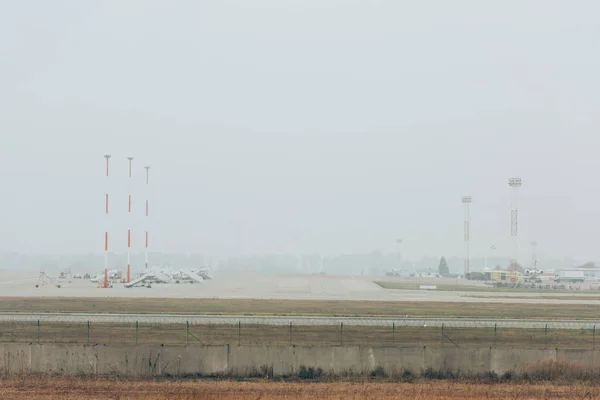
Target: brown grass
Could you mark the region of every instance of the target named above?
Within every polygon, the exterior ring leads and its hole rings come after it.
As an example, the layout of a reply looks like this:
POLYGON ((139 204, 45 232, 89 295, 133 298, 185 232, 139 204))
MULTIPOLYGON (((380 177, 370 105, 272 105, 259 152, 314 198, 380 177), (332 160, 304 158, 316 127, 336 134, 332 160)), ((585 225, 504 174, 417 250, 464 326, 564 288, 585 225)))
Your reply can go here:
MULTIPOLYGON (((136 323, 105 324, 91 323, 89 331, 89 343, 114 344, 142 344, 267 345, 362 345, 377 346, 386 345, 409 346, 455 346, 452 342, 461 347, 515 347, 538 348, 578 348, 591 349, 595 344, 592 330, 548 330, 547 334, 543 329, 497 329, 495 333, 493 328, 445 328, 443 341, 441 328, 433 327, 385 327, 352 326, 344 325, 343 332, 340 326, 293 326, 290 334, 290 326, 256 325, 191 325, 188 332, 186 324, 148 324, 140 323, 136 330, 136 323)), ((39 328, 39 343, 88 343, 88 325, 84 323, 65 323, 41 322, 39 328)), ((38 327, 36 322, 22 323, 0 323, 0 342, 38 342, 38 327)))
POLYGON ((280 399, 294 400, 299 399, 356 399, 360 400, 391 399, 409 399, 428 400, 451 399, 471 400, 480 399, 595 399, 600 393, 599 388, 585 384, 561 385, 551 383, 503 384, 489 384, 447 381, 423 381, 412 383, 384 383, 368 381, 358 382, 312 383, 257 381, 240 382, 230 381, 128 381, 40 376, 34 377, 11 378, 0 381, 0 399, 19 399, 40 400, 45 399, 80 400, 87 399, 117 399, 121 400, 140 399, 156 400, 160 399, 183 400, 199 399, 210 400, 259 399, 263 400, 280 399))
POLYGON ((250 315, 300 315, 333 316, 430 317, 468 317, 501 319, 505 318, 584 319, 600 319, 600 309, 597 305, 561 304, 526 306, 522 304, 510 303, 497 304, 491 303, 416 302, 366 301, 338 301, 215 299, 131 298, 89 298, 1 297, 0 302, 0 311, 45 313, 50 312, 139 313, 250 315))

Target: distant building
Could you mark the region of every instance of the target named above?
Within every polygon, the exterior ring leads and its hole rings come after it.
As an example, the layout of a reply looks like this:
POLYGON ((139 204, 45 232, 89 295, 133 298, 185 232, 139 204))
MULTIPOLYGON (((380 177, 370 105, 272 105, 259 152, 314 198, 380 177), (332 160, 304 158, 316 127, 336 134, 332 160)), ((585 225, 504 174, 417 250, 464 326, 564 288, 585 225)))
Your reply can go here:
MULTIPOLYGON (((490 280, 496 282, 503 282, 512 283, 511 278, 511 272, 503 270, 496 270, 492 271, 489 271, 490 276, 490 280)), ((521 283, 524 279, 524 275, 518 271, 513 272, 516 276, 517 283, 521 283)))
POLYGON ((555 273, 554 277, 555 281, 574 282, 593 281, 600 281, 600 268, 583 268, 579 267, 578 268, 558 269, 555 273))

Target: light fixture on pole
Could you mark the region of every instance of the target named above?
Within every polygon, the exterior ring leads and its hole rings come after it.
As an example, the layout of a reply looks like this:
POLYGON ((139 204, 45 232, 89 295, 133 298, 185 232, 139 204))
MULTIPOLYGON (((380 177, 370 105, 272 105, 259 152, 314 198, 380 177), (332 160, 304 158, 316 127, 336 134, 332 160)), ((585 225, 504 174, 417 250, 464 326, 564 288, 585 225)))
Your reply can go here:
POLYGON ((518 198, 519 190, 522 186, 522 182, 521 178, 515 177, 509 179, 509 185, 511 193, 511 240, 512 244, 511 252, 510 269, 509 273, 512 284, 517 283, 517 274, 518 242, 518 198))
POLYGON ((465 251, 464 272, 465 278, 469 274, 470 268, 470 205, 472 202, 471 196, 462 196, 462 202, 464 206, 464 243, 465 251))
POLYGON ((403 239, 396 239, 396 243, 398 244, 399 252, 398 259, 399 257, 399 265, 400 271, 402 268, 402 255, 401 246, 403 242, 403 239))

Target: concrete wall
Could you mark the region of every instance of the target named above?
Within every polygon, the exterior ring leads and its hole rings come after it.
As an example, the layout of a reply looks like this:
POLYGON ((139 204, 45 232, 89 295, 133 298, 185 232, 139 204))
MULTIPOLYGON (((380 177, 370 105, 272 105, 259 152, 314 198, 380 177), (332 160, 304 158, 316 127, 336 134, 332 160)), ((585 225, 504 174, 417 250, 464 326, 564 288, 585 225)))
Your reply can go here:
POLYGON ((92 374, 120 374, 132 376, 174 375, 197 374, 208 375, 229 373, 240 376, 246 376, 267 367, 276 375, 296 374, 301 366, 319 368, 328 373, 368 373, 379 367, 389 374, 407 369, 417 372, 429 368, 453 372, 459 371, 477 373, 491 371, 501 374, 507 371, 520 371, 525 366, 548 360, 565 361, 593 367, 595 360, 600 360, 596 350, 545 350, 473 348, 424 348, 337 346, 229 346, 141 345, 137 346, 119 345, 77 345, 0 343, 0 374, 43 373, 92 374))

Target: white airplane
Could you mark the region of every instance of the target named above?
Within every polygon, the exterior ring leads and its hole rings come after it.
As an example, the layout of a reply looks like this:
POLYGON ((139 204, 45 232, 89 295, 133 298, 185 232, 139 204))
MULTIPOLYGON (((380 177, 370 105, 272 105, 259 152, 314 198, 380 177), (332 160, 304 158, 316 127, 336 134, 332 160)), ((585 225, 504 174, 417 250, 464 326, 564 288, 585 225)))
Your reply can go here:
MULTIPOLYGON (((121 272, 117 269, 112 269, 108 271, 108 278, 111 279, 116 279, 120 278, 121 274, 121 272)), ((90 280, 90 282, 95 283, 99 281, 104 279, 104 272, 102 272, 93 277, 90 280)))

